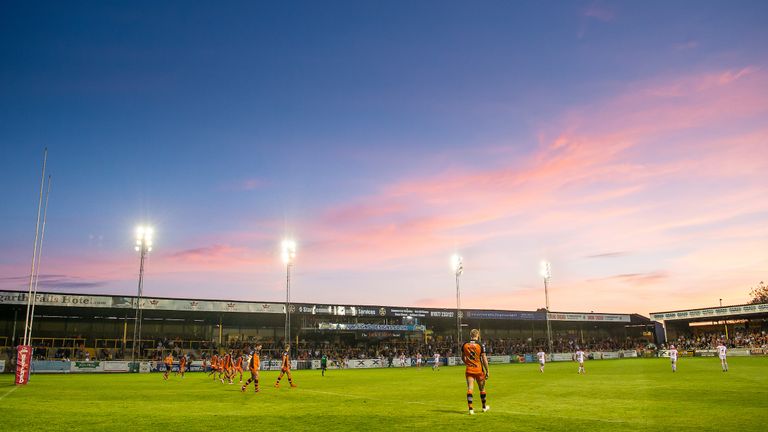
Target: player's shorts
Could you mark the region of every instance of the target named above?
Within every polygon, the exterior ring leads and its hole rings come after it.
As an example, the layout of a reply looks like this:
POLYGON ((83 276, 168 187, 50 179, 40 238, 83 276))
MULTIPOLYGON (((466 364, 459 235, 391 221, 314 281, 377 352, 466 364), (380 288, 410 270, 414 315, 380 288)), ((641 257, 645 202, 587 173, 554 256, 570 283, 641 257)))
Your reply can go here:
POLYGON ((677 359, 673 359, 675 358, 671 359, 671 363, 673 363, 673 364, 677 362, 677 359))
POLYGON ((165 364, 166 370, 166 371, 170 371, 168 372, 172 371, 172 365, 165 364))
POLYGON ((727 356, 723 355, 721 355, 719 356, 720 360, 726 360, 727 356))
POLYGON ((286 373, 290 371, 290 368, 281 368, 281 372, 284 373, 286 373))
POLYGON ((473 378, 477 381, 485 381, 485 374, 481 372, 480 373, 472 372, 465 372, 465 376, 468 378, 473 378))
POLYGON ((543 365, 544 367, 545 363, 544 361, 540 361, 539 363, 542 367, 543 365))
POLYGON ((237 372, 241 372, 241 373, 243 372, 243 368, 241 367, 236 367, 233 369, 237 372))

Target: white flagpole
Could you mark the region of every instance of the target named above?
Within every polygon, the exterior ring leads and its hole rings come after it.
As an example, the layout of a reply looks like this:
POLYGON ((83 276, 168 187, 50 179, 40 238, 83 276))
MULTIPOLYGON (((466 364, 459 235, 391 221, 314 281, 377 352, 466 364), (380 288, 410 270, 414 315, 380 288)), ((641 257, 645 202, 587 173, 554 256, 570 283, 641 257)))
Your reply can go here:
POLYGON ((39 246, 38 251, 36 271, 33 291, 29 324, 29 332, 28 340, 31 345, 34 314, 36 303, 36 297, 38 285, 41 259, 43 247, 44 236, 47 219, 47 212, 48 204, 51 188, 51 177, 49 174, 44 208, 43 213, 43 222, 41 230, 39 246))
POLYGON ((41 182, 37 217, 35 238, 33 251, 28 292, 24 334, 23 345, 27 345, 28 341, 27 339, 29 328, 29 318, 31 303, 32 291, 36 264, 37 252, 40 224, 40 219, 42 206, 43 192, 45 181, 45 171, 47 159, 47 146, 44 151, 44 159, 41 177, 41 182))

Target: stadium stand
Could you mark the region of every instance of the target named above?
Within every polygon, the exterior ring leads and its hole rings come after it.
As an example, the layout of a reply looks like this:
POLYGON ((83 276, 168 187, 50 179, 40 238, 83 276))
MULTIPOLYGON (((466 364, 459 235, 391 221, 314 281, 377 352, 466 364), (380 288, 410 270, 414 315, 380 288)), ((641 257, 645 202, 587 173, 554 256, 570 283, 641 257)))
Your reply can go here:
MULTIPOLYGON (((422 354, 430 356, 437 351, 444 357, 452 355, 456 348, 456 309, 355 305, 333 305, 296 303, 291 305, 293 342, 296 349, 295 359, 310 360, 318 358, 324 353, 340 359, 422 354)), ((224 350, 245 350, 257 342, 262 343, 265 357, 276 357, 283 343, 285 307, 283 303, 264 303, 221 300, 144 298, 141 305, 143 314, 141 339, 137 344, 138 358, 158 361, 164 351, 188 354, 192 360, 205 358, 224 350)), ((38 293, 32 342, 35 359, 121 360, 130 358, 136 302, 135 297, 52 293, 38 293)), ((654 326, 649 319, 637 314, 621 314, 554 312, 549 314, 553 330, 553 344, 556 351, 571 352, 577 345, 589 350, 643 349, 655 343, 654 326)), ((477 310, 462 310, 462 323, 482 329, 489 354, 502 355, 522 355, 534 353, 546 344, 546 314, 545 310, 531 311, 477 310)), ((0 332, 6 353, 11 353, 24 324, 26 293, 0 290, 0 332)))

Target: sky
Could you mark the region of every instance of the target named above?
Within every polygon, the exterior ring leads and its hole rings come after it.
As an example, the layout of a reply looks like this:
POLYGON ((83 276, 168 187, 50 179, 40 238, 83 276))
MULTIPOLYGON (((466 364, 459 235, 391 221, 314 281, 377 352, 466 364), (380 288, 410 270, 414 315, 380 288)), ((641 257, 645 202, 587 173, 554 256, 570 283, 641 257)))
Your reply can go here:
POLYGON ((154 247, 147 260, 144 289, 147 296, 268 301, 285 300, 285 268, 280 259, 280 240, 291 237, 298 243, 290 293, 294 302, 456 307, 455 278, 449 262, 452 254, 463 256, 464 272, 460 279, 462 307, 531 310, 545 306, 540 260, 551 261, 550 310, 640 313, 748 302, 750 288, 768 277, 768 4, 762 1, 592 2, 338 1, 234 2, 2 2, 0 10, 0 289, 27 290, 34 242, 43 148, 48 148, 47 170, 52 182, 40 268, 40 291, 130 295, 136 293, 140 258, 134 250, 134 230, 140 223, 155 227, 154 247))

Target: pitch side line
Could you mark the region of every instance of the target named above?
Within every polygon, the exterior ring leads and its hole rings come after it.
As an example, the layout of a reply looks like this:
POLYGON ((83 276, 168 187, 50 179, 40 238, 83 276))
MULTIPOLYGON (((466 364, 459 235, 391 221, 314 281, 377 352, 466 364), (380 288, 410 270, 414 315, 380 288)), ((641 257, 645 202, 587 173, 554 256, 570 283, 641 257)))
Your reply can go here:
MULTIPOLYGON (((454 406, 436 405, 431 403, 416 401, 407 401, 407 402, 382 399, 371 397, 323 391, 302 388, 300 391, 344 397, 352 399, 362 399, 402 405, 403 403, 408 404, 415 404, 433 407, 437 407, 448 410, 454 409, 454 406)), ((579 420, 612 423, 629 423, 625 420, 611 419, 602 419, 586 417, 560 416, 556 415, 506 410, 500 410, 495 408, 490 411, 508 414, 526 416, 533 416, 559 418, 569 420, 579 420)))
POLYGON ((19 387, 15 386, 12 388, 7 392, 4 395, 0 396, 0 400, 4 399, 7 396, 19 387))

